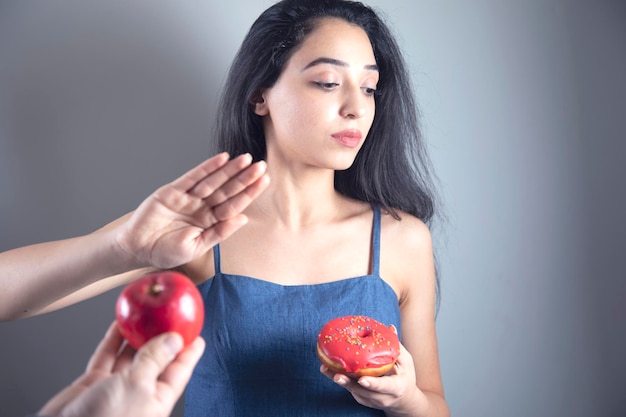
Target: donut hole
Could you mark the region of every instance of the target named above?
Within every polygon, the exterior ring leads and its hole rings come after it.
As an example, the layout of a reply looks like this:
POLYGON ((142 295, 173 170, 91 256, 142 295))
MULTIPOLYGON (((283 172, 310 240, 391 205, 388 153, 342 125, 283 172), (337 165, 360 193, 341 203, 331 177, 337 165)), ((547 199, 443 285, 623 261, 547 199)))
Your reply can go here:
POLYGON ((351 336, 355 338, 362 338, 366 339, 372 336, 372 332, 371 328, 367 327, 368 328, 357 328, 353 329, 351 333, 352 333, 351 336))
POLYGON ((359 332, 358 336, 362 338, 366 338, 370 337, 372 333, 371 330, 368 330, 364 329, 359 332))

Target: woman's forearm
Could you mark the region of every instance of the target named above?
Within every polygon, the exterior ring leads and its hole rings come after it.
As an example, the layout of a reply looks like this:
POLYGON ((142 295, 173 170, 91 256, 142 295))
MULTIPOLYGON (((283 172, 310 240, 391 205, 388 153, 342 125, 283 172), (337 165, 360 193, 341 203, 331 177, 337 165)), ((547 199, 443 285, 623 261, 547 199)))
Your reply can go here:
POLYGON ((69 239, 32 245, 8 251, 0 254, 0 320, 5 321, 12 320, 36 314, 54 302, 86 287, 91 286, 89 290, 75 300, 91 297, 123 283, 123 278, 100 285, 92 285, 101 279, 142 267, 120 248, 116 241, 114 230, 101 230, 91 234, 69 239))

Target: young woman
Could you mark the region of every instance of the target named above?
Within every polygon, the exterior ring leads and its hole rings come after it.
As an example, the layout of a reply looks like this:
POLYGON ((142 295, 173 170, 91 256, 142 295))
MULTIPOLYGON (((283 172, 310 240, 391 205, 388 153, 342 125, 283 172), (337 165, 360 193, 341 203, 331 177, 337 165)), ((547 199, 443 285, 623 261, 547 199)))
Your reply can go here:
POLYGON ((225 88, 215 136, 218 155, 152 194, 136 211, 90 235, 18 249, 1 255, 3 287, 8 287, 7 303, 0 306, 3 318, 8 319, 51 311, 129 282, 154 269, 176 268, 194 279, 205 299, 206 319, 202 335, 208 344, 187 389, 186 416, 335 416, 446 416, 449 412, 443 396, 434 319, 437 282, 428 225, 434 213, 429 167, 421 140, 410 83, 400 51, 386 26, 371 9, 357 2, 334 0, 285 0, 270 7, 254 23, 234 61, 225 88), (315 353, 316 335, 327 320, 344 315, 366 315, 397 328, 403 347, 396 366, 386 376, 351 379, 320 366, 315 353))

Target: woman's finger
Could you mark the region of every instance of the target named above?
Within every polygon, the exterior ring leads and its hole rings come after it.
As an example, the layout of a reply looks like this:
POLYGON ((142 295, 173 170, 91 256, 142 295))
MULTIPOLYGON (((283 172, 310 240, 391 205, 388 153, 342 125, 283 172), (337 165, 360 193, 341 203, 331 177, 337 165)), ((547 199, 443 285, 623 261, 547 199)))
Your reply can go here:
POLYGON ((404 346, 404 345, 400 344, 400 353, 396 361, 396 363, 393 369, 394 372, 399 373, 404 369, 410 372, 414 369, 414 365, 412 356, 404 346))
POLYGON ((268 175, 262 175, 246 188, 245 190, 214 207, 207 204, 202 206, 197 209, 193 216, 194 225, 204 230, 200 235, 191 235, 195 241, 199 236, 203 248, 207 250, 217 243, 221 242, 241 227, 247 223, 247 217, 242 213, 254 199, 258 197, 267 187, 270 181, 268 175))
POLYGON ((177 179, 170 183, 171 186, 182 192, 186 193, 193 189, 193 188, 197 183, 221 168, 229 162, 229 155, 226 153, 220 153, 206 160, 195 167, 188 171, 177 179))
POLYGON ((188 191, 189 194, 200 199, 204 199, 212 195, 225 184, 233 178, 240 174, 242 171, 250 166, 252 162, 252 158, 250 154, 243 154, 229 161, 225 164, 214 171, 209 173, 203 177, 198 179, 188 191))
POLYGON ((246 190, 266 173, 267 165, 265 161, 260 161, 249 166, 222 185, 218 188, 212 190, 214 191, 204 199, 205 203, 210 206, 216 206, 223 203, 231 198, 238 195, 246 190))
POLYGON ((391 394, 395 393, 397 389, 395 379, 390 377, 386 377, 363 377, 358 380, 357 383, 359 386, 370 392, 374 392, 380 394, 391 394))
POLYGON ((243 212, 250 204, 256 198, 266 189, 270 182, 269 176, 264 175, 258 178, 243 191, 217 206, 213 208, 213 212, 216 218, 221 221, 222 220, 228 219, 243 212))

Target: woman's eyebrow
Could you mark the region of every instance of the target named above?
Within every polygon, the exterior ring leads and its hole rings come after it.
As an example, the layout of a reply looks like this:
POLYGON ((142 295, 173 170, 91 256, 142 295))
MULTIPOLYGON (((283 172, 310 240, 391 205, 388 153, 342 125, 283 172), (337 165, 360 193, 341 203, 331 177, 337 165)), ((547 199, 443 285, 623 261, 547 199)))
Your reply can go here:
MULTIPOLYGON (((322 64, 328 64, 337 66, 342 67, 347 67, 351 66, 346 62, 332 58, 325 57, 321 57, 312 61, 303 68, 303 71, 308 69, 314 66, 322 64)), ((378 65, 365 65, 364 68, 366 70, 375 71, 379 71, 378 65)))

